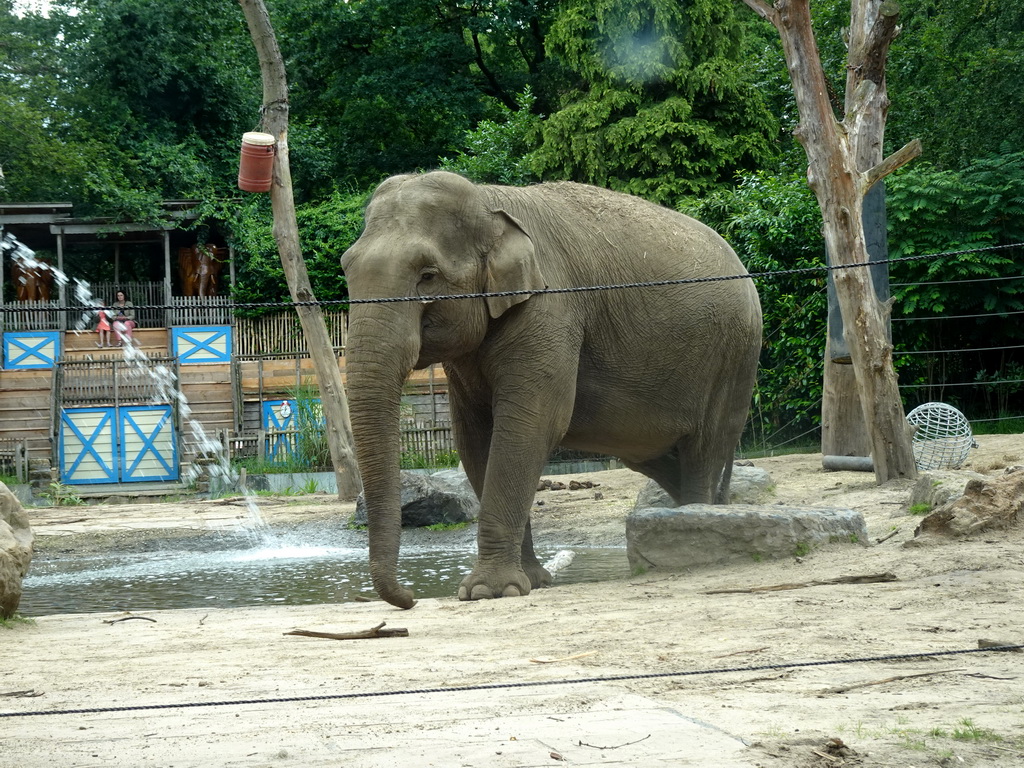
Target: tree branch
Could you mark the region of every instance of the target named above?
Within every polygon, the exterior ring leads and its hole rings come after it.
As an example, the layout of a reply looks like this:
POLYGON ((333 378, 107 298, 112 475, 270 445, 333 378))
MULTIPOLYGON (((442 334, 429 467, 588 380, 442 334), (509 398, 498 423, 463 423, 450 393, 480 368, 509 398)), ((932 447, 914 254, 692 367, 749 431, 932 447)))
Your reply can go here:
POLYGON ((915 139, 863 174, 863 188, 865 192, 872 187, 875 183, 884 178, 918 156, 922 153, 922 145, 919 139, 915 139))
POLYGON ((743 0, 744 3, 756 13, 764 19, 769 21, 775 24, 774 18, 777 14, 776 9, 763 0, 743 0))
POLYGON ((896 35, 899 12, 899 5, 894 2, 883 2, 875 19, 859 51, 851 51, 850 64, 860 68, 859 79, 868 79, 880 85, 884 80, 887 57, 891 42, 896 35))

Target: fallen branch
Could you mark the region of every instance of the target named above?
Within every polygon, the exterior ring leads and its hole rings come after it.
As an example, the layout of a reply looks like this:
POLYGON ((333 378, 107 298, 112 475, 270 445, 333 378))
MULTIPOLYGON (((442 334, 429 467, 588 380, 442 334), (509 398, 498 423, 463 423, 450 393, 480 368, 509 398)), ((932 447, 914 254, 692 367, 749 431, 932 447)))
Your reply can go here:
POLYGON ((755 649, 743 650, 721 655, 715 656, 711 658, 725 658, 733 656, 753 653, 757 653, 764 650, 768 649, 767 645, 766 647, 757 648, 755 649))
POLYGON ((640 739, 634 741, 616 745, 608 746, 600 746, 594 745, 580 741, 578 742, 578 746, 588 747, 600 750, 606 750, 615 749, 636 744, 649 739, 651 735, 649 733, 648 735, 640 739))
POLYGON ((120 618, 111 620, 104 620, 104 624, 113 624, 126 621, 133 620, 143 620, 151 622, 156 623, 156 619, 151 618, 142 616, 128 616, 120 618))
POLYGON ((888 540, 900 532, 900 528, 895 528, 886 535, 886 536, 876 539, 876 544, 880 544, 888 540))
POLYGON ((569 656, 556 658, 550 657, 538 657, 529 659, 530 662, 535 663, 553 663, 578 659, 596 654, 598 651, 590 651, 569 656))
POLYGON ((398 637, 409 637, 408 629, 402 628, 384 629, 386 622, 382 622, 376 626, 369 629, 355 632, 341 633, 321 632, 297 629, 282 634, 289 635, 339 640, 366 639, 398 637))
POLYGON ((887 573, 840 577, 832 579, 756 587, 705 591, 704 594, 724 594, 781 591, 797 589, 816 586, 850 584, 880 583, 896 581, 897 577, 894 573, 886 572, 887 573))
POLYGON ((0 693, 0 697, 21 698, 39 697, 44 695, 43 692, 32 689, 27 689, 25 690, 20 690, 0 693))
POLYGON ((843 693, 851 690, 903 680, 941 674, 946 674, 963 670, 965 668, 957 668, 955 669, 935 671, 904 675, 895 676, 879 680, 837 687, 823 690, 820 694, 832 694, 843 693))

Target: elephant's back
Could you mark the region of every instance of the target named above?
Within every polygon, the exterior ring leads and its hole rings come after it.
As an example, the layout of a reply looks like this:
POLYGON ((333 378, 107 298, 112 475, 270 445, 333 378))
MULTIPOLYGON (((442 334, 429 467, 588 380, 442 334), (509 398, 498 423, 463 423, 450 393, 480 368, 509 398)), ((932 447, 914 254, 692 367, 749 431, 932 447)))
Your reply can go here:
POLYGON ((557 253, 575 253, 588 278, 593 279, 593 269, 625 281, 666 280, 746 274, 744 266, 727 242, 711 228, 692 217, 637 197, 594 186, 570 182, 551 182, 518 189, 497 188, 517 192, 500 203, 526 224, 541 248, 550 243, 557 253))

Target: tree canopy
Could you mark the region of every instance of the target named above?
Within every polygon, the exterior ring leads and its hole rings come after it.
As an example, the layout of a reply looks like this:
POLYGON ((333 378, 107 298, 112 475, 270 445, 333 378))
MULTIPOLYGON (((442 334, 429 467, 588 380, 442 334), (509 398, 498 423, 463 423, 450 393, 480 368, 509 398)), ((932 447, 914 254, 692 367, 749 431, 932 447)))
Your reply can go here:
MULTIPOLYGON (((744 260, 755 270, 822 262, 819 215, 806 188, 803 156, 790 135, 796 121, 792 90, 777 37, 738 0, 271 0, 267 3, 288 68, 291 111, 289 142, 299 221, 314 289, 321 298, 345 297, 337 259, 360 230, 362 204, 370 190, 386 175, 445 166, 480 181, 517 184, 566 179, 612 187, 695 213, 724 231, 744 260)), ((70 200, 80 213, 146 220, 159 217, 161 199, 200 199, 203 214, 222 221, 239 253, 237 296, 247 302, 287 297, 270 234, 269 205, 235 188, 240 136, 258 125, 261 91, 257 61, 239 6, 216 0, 57 0, 45 15, 0 0, 0 201, 70 200)), ((923 156, 889 180, 889 226, 893 255, 1012 243, 1024 236, 1020 148, 1024 146, 1024 6, 1017 0, 901 0, 901 29, 889 54, 887 152, 920 137, 923 156)), ((804 400, 816 396, 803 382, 816 352, 821 285, 812 281, 761 288, 777 344, 766 356, 765 401, 777 400, 796 381, 804 400)), ((920 314, 949 308, 953 299, 989 309, 1020 307, 1024 280, 947 289, 934 285, 937 267, 924 263, 894 269, 900 308, 920 314)), ((838 113, 845 80, 844 26, 849 22, 850 0, 813 0, 813 22, 838 113)), ((983 277, 1020 267, 1019 251, 997 252, 956 259, 950 273, 983 277)), ((909 323, 895 331, 932 344, 925 326, 909 323)), ((791 412, 776 414, 780 428, 804 406, 792 402, 791 412)))

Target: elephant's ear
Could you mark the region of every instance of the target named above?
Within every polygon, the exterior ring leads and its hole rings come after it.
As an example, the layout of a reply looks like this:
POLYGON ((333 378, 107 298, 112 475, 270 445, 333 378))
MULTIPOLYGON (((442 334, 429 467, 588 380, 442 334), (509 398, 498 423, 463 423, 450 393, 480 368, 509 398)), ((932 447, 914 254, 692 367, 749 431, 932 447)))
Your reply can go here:
MULTIPOLYGON (((485 291, 489 293, 511 291, 536 290, 546 288, 546 283, 538 265, 533 241, 519 222, 503 211, 493 211, 496 238, 486 255, 485 291)), ((527 293, 513 296, 488 297, 486 301, 491 318, 497 318, 513 306, 528 300, 532 294, 527 293)))

